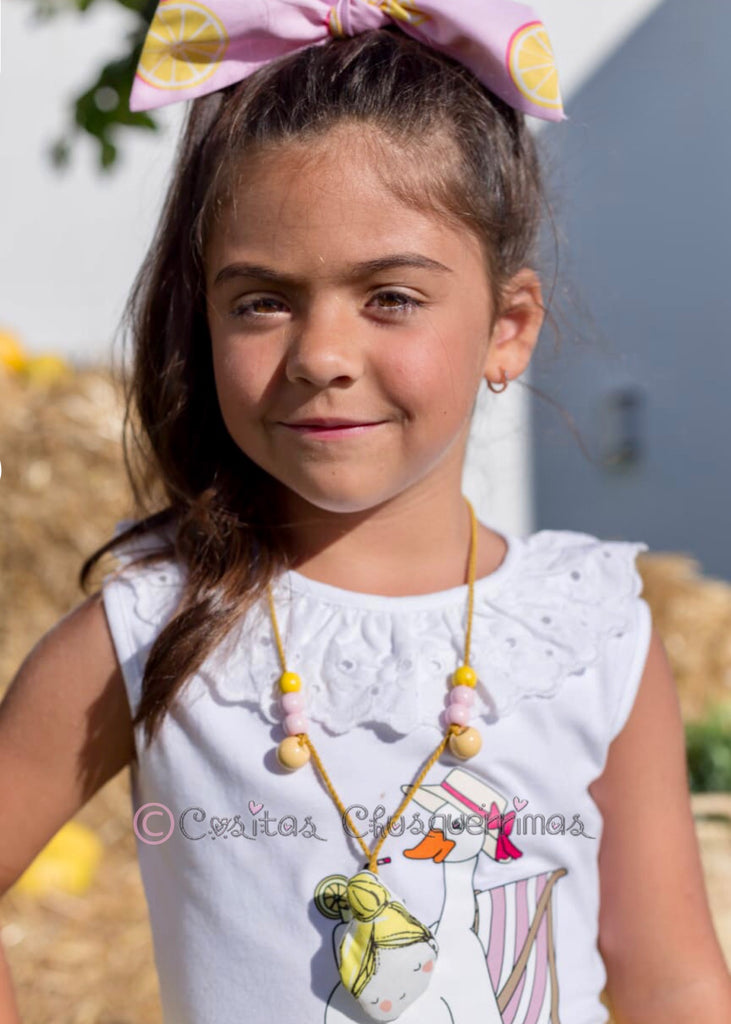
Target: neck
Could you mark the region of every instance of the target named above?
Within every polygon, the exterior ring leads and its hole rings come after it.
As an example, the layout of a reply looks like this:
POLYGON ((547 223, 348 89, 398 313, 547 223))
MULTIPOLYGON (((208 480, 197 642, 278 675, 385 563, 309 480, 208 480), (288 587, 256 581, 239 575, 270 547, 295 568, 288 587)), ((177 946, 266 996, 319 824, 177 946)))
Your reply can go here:
MULTIPOLYGON (((424 594, 453 588, 467 583, 471 533, 469 509, 460 491, 438 496, 434 502, 401 496, 374 508, 359 512, 334 513, 317 508, 292 496, 288 501, 284 517, 286 541, 294 568, 304 576, 347 590, 393 596, 424 594)), ((478 524, 476 577, 488 575, 502 562, 507 547, 499 535, 478 524)))

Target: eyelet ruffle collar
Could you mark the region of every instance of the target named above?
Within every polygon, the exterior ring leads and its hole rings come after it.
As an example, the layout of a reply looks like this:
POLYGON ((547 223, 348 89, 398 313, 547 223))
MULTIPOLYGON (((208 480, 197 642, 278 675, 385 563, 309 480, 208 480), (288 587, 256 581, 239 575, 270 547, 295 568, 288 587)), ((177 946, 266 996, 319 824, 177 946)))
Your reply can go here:
MULTIPOLYGON (((463 661, 467 611, 467 585, 434 594, 392 597, 342 590, 288 571, 273 584, 272 591, 288 669, 301 675, 308 717, 338 735, 358 725, 384 725, 403 735, 424 724, 441 730, 451 674, 463 661)), ((634 601, 643 588, 634 558, 648 547, 642 542, 604 541, 585 533, 543 530, 524 538, 508 537, 508 557, 494 573, 475 582, 470 663, 478 675, 473 716, 491 722, 512 712, 523 699, 552 697, 569 676, 582 676, 600 657, 608 639, 628 631, 634 619, 634 601)), ((200 667, 187 692, 206 691, 225 703, 253 705, 270 724, 281 721, 276 683, 282 671, 266 602, 260 602, 200 667)), ((134 617, 153 628, 177 601, 182 579, 180 566, 167 560, 128 575, 134 617)))

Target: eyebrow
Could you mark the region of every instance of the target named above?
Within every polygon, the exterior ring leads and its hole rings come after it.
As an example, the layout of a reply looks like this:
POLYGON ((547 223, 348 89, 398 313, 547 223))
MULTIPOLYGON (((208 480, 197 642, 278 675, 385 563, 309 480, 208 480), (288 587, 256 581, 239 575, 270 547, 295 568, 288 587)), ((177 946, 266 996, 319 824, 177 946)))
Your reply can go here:
MULTIPOLYGON (((453 273, 450 268, 439 262, 423 255, 414 253, 405 253, 385 256, 350 265, 346 270, 345 279, 356 281, 382 271, 405 267, 411 267, 446 273, 453 273)), ((280 273, 265 265, 242 262, 236 262, 223 267, 217 274, 213 282, 213 287, 239 277, 250 277, 272 281, 292 286, 301 283, 295 276, 280 273)))

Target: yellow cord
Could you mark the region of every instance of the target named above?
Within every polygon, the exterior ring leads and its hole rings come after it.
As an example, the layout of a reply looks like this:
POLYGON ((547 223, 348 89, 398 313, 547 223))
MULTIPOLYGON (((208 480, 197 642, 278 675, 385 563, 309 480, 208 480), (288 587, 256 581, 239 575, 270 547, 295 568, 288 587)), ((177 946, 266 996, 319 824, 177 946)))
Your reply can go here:
MULTIPOLYGON (((338 795, 310 738, 305 732, 298 737, 309 749, 315 764, 333 801, 351 830, 351 834, 357 839, 368 860, 369 871, 377 874, 377 861, 380 850, 389 834, 388 828, 385 830, 371 852, 353 823, 342 801, 338 795)), ((464 664, 469 665, 469 652, 471 637, 475 574, 476 568, 477 524, 473 506, 465 496, 471 518, 471 540, 468 570, 468 621, 466 635, 464 664)), ((397 822, 433 765, 440 757, 452 735, 461 732, 462 726, 450 724, 440 743, 426 762, 389 821, 397 822)), ((285 655, 276 617, 271 589, 267 590, 274 634, 283 672, 287 672, 285 655)))
POLYGON ((471 524, 471 539, 468 569, 468 618, 465 643, 464 665, 469 666, 469 656, 471 640, 474 594, 474 583, 476 571, 477 531, 477 522, 473 507, 469 500, 465 497, 470 512, 471 524))

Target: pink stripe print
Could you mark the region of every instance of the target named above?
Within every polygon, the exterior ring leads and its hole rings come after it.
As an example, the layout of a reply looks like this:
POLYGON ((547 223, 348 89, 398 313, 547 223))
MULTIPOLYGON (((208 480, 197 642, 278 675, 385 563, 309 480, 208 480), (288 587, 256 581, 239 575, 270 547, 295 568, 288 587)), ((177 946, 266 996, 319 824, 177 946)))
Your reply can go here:
MULTIPOLYGON (((548 977, 548 960, 547 921, 546 915, 544 912, 538 931, 535 942, 536 967, 531 998, 526 1014, 524 1024, 537 1024, 546 993, 548 977)), ((537 905, 546 886, 548 875, 544 874, 537 877, 536 894, 536 905, 537 905)))
POLYGON ((504 954, 506 909, 505 904, 505 887, 498 887, 489 890, 492 909, 488 950, 488 970, 493 988, 497 991, 499 983, 504 954))

